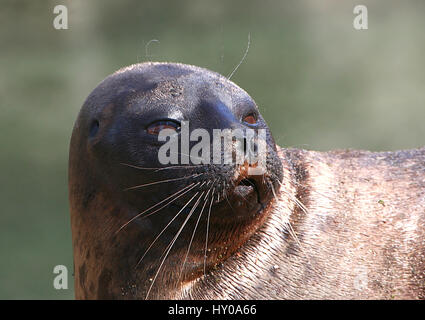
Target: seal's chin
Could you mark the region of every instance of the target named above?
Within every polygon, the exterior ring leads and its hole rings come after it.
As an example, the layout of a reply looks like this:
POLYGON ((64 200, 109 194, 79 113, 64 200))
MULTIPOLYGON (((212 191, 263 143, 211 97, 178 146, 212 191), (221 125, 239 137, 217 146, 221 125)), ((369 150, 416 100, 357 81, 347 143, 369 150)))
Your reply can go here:
MULTIPOLYGON (((208 251, 205 257, 205 238, 198 239, 199 243, 191 245, 200 248, 198 252, 194 251, 190 257, 191 261, 191 265, 186 265, 185 274, 185 279, 181 282, 184 288, 189 288, 192 281, 208 274, 210 270, 217 270, 222 263, 241 248, 267 219, 273 200, 273 195, 271 190, 267 184, 267 178, 261 175, 257 176, 241 175, 236 178, 233 184, 228 186, 224 196, 220 197, 218 201, 213 203, 209 212, 208 219, 209 224, 208 235, 208 251)), ((176 260, 181 259, 178 254, 176 260)))

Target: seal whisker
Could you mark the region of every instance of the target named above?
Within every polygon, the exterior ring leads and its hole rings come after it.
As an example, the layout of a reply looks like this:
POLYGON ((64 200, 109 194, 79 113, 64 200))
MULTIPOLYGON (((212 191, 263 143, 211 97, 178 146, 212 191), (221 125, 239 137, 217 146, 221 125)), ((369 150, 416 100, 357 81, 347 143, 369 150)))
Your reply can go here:
POLYGON ((191 190, 199 184, 200 182, 196 183, 193 183, 181 189, 175 193, 164 199, 147 209, 138 214, 131 219, 126 223, 119 228, 116 232, 117 233, 130 223, 141 216, 142 215, 152 209, 171 198, 177 194, 183 191, 188 188, 190 188, 190 189, 176 197, 158 209, 142 217, 143 218, 147 217, 159 211, 185 194, 191 190))
MULTIPOLYGON (((215 183, 217 179, 214 179, 212 182, 212 184, 209 190, 211 190, 214 186, 215 183)), ((210 179, 207 183, 208 186, 211 182, 211 181, 210 179)), ((204 199, 205 200, 207 200, 208 194, 207 194, 204 199)))
POLYGON ((291 199, 293 201, 300 207, 305 214, 309 214, 309 211, 305 206, 299 199, 292 195, 287 193, 287 194, 291 199))
MULTIPOLYGON (((197 207, 205 191, 200 194, 194 206, 182 224, 182 225, 170 243, 166 252, 158 268, 150 286, 146 295, 145 301, 147 299, 153 286, 160 271, 168 255, 176 241, 185 226, 190 218, 197 207)), ((200 192, 197 192, 194 197, 199 193, 200 192)))
POLYGON ((177 178, 169 179, 158 181, 148 183, 127 188, 122 191, 126 191, 144 187, 148 186, 162 183, 175 181, 197 177, 204 174, 205 173, 200 173, 198 174, 193 174, 189 176, 186 176, 177 178))
POLYGON ((226 200, 230 207, 233 213, 235 213, 235 212, 231 204, 230 205, 230 201, 228 199, 227 195, 223 194, 223 198, 226 200))
MULTIPOLYGON (((289 232, 296 242, 301 250, 302 250, 302 247, 297 235, 296 234, 292 226, 292 225, 288 219, 287 223, 289 228, 289 232)), ((272 183, 270 183, 270 184, 272 191, 273 194, 276 200, 277 202, 278 200, 278 198, 276 194, 272 183)), ((283 218, 282 212, 280 211, 279 211, 281 215, 282 221, 284 221, 283 218)))
POLYGON ((205 165, 185 165, 177 166, 159 167, 142 167, 125 163, 119 163, 122 165, 137 169, 142 170, 155 170, 155 172, 164 170, 173 169, 183 169, 187 168, 187 169, 191 168, 202 167, 205 165))
MULTIPOLYGON (((309 214, 309 211, 301 201, 291 194, 285 192, 285 193, 290 199, 291 200, 299 206, 305 214, 309 214)), ((279 181, 278 181, 279 183, 283 188, 284 191, 284 185, 279 181)))
MULTIPOLYGON (((190 217, 197 207, 202 197, 205 192, 206 191, 203 191, 196 201, 194 205, 191 209, 186 219, 189 219, 190 217)), ((161 255, 159 259, 161 259, 164 255, 168 248, 170 247, 171 243, 172 242, 170 242, 165 249, 161 255)))
MULTIPOLYGON (((308 210, 303 203, 294 196, 285 191, 284 191, 285 193, 289 198, 291 200, 299 207, 300 207, 302 211, 306 214, 310 214, 308 210)), ((270 184, 274 197, 275 197, 277 201, 278 199, 273 186, 274 185, 270 184)), ((300 245, 298 238, 294 232, 293 236, 295 236, 297 242, 300 245)), ((290 229, 293 231, 294 231, 291 224, 288 221, 290 229)), ((282 187, 284 185, 279 181, 282 187)))
POLYGON ((156 237, 152 242, 150 245, 139 260, 135 267, 136 269, 138 266, 154 244, 158 239, 165 231, 170 225, 179 215, 189 204, 199 193, 200 192, 196 192, 186 203, 178 212, 168 223, 156 237))
POLYGON ((200 220, 204 210, 207 203, 207 199, 210 192, 212 188, 210 188, 206 194, 204 199, 204 203, 202 207, 193 231, 191 239, 189 243, 187 252, 183 263, 178 281, 179 284, 180 280, 180 279, 182 275, 190 250, 195 234, 200 220))
POLYGON ((233 75, 237 70, 243 62, 245 59, 248 53, 250 46, 251 39, 250 38, 250 33, 248 33, 248 40, 247 47, 244 54, 242 58, 238 64, 234 69, 229 75, 227 78, 229 81, 233 75))
POLYGON ((160 41, 156 39, 152 39, 150 40, 149 40, 145 46, 145 58, 149 58, 153 57, 153 55, 149 55, 148 52, 148 48, 151 43, 154 42, 160 43, 160 41))
MULTIPOLYGON (((294 229, 293 228, 291 223, 288 218, 288 220, 286 221, 286 225, 287 223, 289 229, 288 230, 291 235, 294 239, 298 246, 300 250, 303 254, 309 264, 312 268, 312 270, 316 271, 316 269, 314 265, 313 265, 309 256, 304 250, 294 229)), ((307 214, 308 210, 307 209, 299 200, 294 197, 294 200, 289 193, 285 191, 285 195, 288 195, 291 200, 293 201, 307 214)), ((277 202, 278 198, 275 192, 273 185, 270 182, 271 190, 277 202)), ((282 211, 279 211, 280 214, 282 218, 282 220, 285 224, 285 222, 283 219, 283 215, 282 211)), ((282 185, 280 181, 278 182, 282 185)))
POLYGON ((208 216, 207 218, 206 237, 204 257, 204 277, 206 274, 206 263, 208 244, 209 227, 211 210, 214 200, 214 196, 215 188, 214 186, 211 198, 211 202, 209 208, 208 216))
MULTIPOLYGON (((329 200, 334 201, 336 203, 341 205, 345 207, 347 204, 348 203, 341 202, 320 192, 316 190, 313 190, 309 189, 309 192, 314 192, 321 196, 322 196, 328 199, 329 200)), ((306 186, 296 181, 291 181, 291 183, 293 183, 303 188, 306 188, 306 186)))
POLYGON ((200 160, 206 160, 203 158, 192 155, 189 155, 184 153, 178 152, 174 152, 170 151, 170 155, 171 154, 183 155, 188 157, 190 158, 188 159, 193 158, 200 160))

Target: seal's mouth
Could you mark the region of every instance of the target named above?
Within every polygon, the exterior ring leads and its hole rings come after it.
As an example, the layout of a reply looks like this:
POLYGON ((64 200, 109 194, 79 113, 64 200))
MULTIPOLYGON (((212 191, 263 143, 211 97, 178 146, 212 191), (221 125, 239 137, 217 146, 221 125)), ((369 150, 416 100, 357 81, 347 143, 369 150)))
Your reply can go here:
MULTIPOLYGON (((203 188, 194 188, 179 202, 174 202, 168 205, 170 217, 168 224, 172 223, 167 231, 168 235, 167 241, 161 242, 165 248, 174 248, 169 253, 168 267, 182 266, 180 283, 186 285, 208 274, 212 270, 217 270, 221 264, 238 251, 265 222, 271 211, 273 196, 272 190, 269 186, 272 179, 268 171, 261 175, 250 175, 247 170, 236 169, 225 176, 209 176, 203 179, 210 179, 211 183, 205 182, 206 180, 195 181, 194 185, 199 183, 203 188)), ((176 272, 173 268, 171 272, 176 272)))
POLYGON ((259 189, 255 180, 251 178, 243 178, 236 186, 234 190, 234 193, 239 195, 245 198, 250 198, 254 196, 256 196, 256 201, 261 204, 259 189))
POLYGON ((209 176, 199 180, 194 179, 194 183, 200 185, 200 188, 194 187, 194 189, 178 199, 169 206, 176 210, 181 211, 183 215, 190 214, 191 210, 194 209, 193 213, 199 212, 203 209, 210 215, 212 219, 217 218, 215 221, 222 224, 225 223, 229 224, 242 222, 247 223, 252 219, 260 214, 264 208, 268 205, 272 197, 272 193, 270 187, 270 178, 267 171, 262 174, 250 174, 250 165, 246 163, 223 175, 209 176))
MULTIPOLYGON (((229 184, 227 189, 219 193, 215 193, 212 205, 211 206, 212 217, 219 217, 222 221, 233 220, 240 221, 248 219, 254 215, 261 213, 261 210, 266 206, 270 199, 270 196, 264 183, 264 176, 239 176, 233 185, 229 184)), ((191 202, 187 204, 190 194, 180 201, 177 201, 169 205, 175 212, 181 211, 182 215, 188 215, 195 205, 195 199, 191 202)), ((203 197, 201 203, 206 201, 203 197)))
POLYGON ((251 176, 242 174, 237 179, 233 188, 228 191, 229 199, 228 204, 231 208, 233 218, 245 220, 246 219, 250 219, 254 216, 261 213, 263 209, 269 202, 271 198, 267 187, 265 184, 265 177, 261 175, 255 176, 251 176))

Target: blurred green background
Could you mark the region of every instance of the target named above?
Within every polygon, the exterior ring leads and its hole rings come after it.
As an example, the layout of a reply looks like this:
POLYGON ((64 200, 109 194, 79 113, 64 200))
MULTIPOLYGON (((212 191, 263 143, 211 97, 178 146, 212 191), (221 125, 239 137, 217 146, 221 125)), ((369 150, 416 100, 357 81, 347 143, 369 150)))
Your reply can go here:
POLYGON ((228 76, 244 54, 249 33, 251 37, 249 54, 232 79, 256 100, 279 145, 320 150, 339 148, 357 148, 375 150, 391 150, 418 147, 425 145, 425 1, 394 1, 384 0, 364 1, 314 0, 282 1, 167 1, 8 1, 0 0, 0 7, 0 166, 1 170, 0 197, 0 299, 73 299, 71 235, 67 193, 67 166, 69 141, 74 121, 86 97, 103 78, 123 66, 148 60, 183 62, 208 68, 228 76), (369 12, 369 30, 359 32, 353 28, 353 7, 358 4, 366 4, 369 12), (54 278, 53 267, 59 264, 67 265, 69 272, 69 290, 54 290, 52 283, 54 278), (53 7, 61 3, 68 7, 69 30, 53 29, 53 7), (146 50, 146 44, 153 39, 160 40, 150 44, 146 50))

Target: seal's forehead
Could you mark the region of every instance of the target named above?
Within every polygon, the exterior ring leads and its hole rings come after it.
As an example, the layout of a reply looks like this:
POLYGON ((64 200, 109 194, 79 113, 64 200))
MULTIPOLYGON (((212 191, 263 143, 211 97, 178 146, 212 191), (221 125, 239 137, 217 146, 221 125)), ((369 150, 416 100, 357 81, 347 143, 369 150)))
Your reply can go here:
POLYGON ((175 63, 154 63, 153 62, 132 65, 119 70, 102 81, 89 97, 88 101, 96 101, 98 105, 106 105, 110 103, 120 106, 126 106, 131 105, 134 101, 159 102, 180 105, 187 107, 190 105, 197 105, 201 100, 220 101, 230 106, 244 101, 254 104, 251 98, 245 91, 223 76, 215 72, 195 66, 175 63))
POLYGON ((214 89, 220 88, 233 91, 234 94, 236 91, 246 92, 231 81, 218 73, 202 68, 195 66, 177 63, 169 63, 150 62, 146 63, 136 64, 120 69, 111 76, 119 82, 124 80, 128 83, 148 82, 157 86, 163 85, 169 83, 178 83, 182 86, 196 88, 203 88, 214 87, 214 89))
POLYGON ((184 76, 197 71, 198 67, 175 63, 161 63, 149 62, 147 63, 143 63, 131 65, 123 68, 115 72, 112 76, 115 77, 135 76, 137 75, 147 77, 153 80, 162 81, 160 80, 175 79, 184 76))

